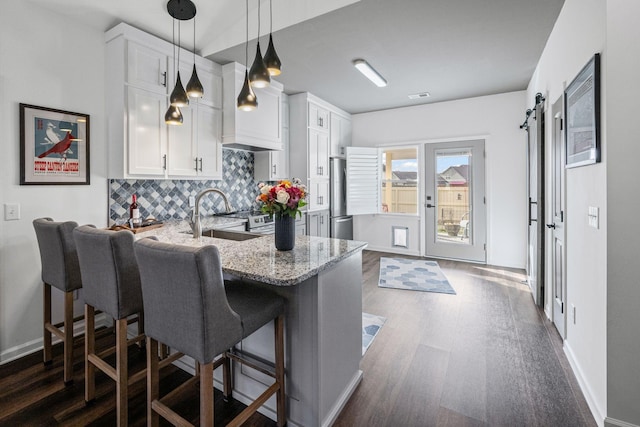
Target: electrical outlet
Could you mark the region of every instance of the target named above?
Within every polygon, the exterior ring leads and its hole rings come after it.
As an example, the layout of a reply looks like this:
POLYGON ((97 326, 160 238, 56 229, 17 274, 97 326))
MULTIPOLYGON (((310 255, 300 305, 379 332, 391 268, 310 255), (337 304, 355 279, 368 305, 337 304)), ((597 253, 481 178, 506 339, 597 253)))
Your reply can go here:
POLYGON ((573 322, 573 324, 576 324, 576 308, 572 303, 571 306, 571 310, 573 322))
POLYGON ((4 206, 5 221, 18 220, 20 219, 20 204, 18 203, 5 203, 4 206))
POLYGON ((193 208, 195 205, 195 196, 189 196, 189 207, 193 208))

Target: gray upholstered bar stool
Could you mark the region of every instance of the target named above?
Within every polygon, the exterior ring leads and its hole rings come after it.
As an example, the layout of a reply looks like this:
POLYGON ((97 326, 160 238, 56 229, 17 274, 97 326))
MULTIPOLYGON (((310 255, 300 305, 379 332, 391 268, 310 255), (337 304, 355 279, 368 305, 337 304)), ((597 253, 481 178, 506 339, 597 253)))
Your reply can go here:
POLYGON ((86 324, 85 343, 85 400, 89 402, 95 399, 95 368, 99 369, 116 381, 116 409, 118 426, 126 426, 128 410, 128 386, 146 377, 146 371, 142 370, 129 376, 127 356, 129 345, 144 340, 144 331, 140 316, 138 318, 138 336, 131 339, 127 338, 128 317, 134 314, 140 314, 143 310, 139 271, 133 250, 134 235, 129 231, 117 231, 101 230, 89 225, 78 227, 73 231, 83 283, 83 294, 85 302, 85 320, 86 324), (99 354, 95 353, 95 308, 114 318, 116 327, 116 346, 99 354), (116 364, 115 369, 103 358, 115 352, 116 364))
POLYGON ((157 426, 161 415, 175 425, 191 425, 172 410, 159 398, 159 384, 157 350, 158 341, 195 359, 197 363, 196 376, 181 385, 180 390, 200 380, 200 426, 212 426, 214 418, 213 401, 213 370, 223 364, 224 395, 229 396, 231 392, 230 377, 230 356, 234 360, 267 372, 249 361, 227 351, 244 338, 271 321, 275 319, 275 370, 267 373, 276 381, 250 405, 227 425, 238 426, 244 422, 272 395, 276 394, 277 410, 277 426, 286 425, 284 369, 284 299, 271 292, 243 283, 224 283, 218 249, 214 246, 206 246, 198 248, 162 243, 152 239, 140 239, 134 244, 140 272, 145 310, 145 324, 147 339, 147 410, 149 426, 157 426), (219 354, 223 356, 214 361, 219 354))
POLYGON ((50 218, 40 218, 33 221, 41 258, 42 270, 41 276, 44 283, 43 308, 44 318, 43 359, 45 364, 52 363, 52 333, 63 341, 64 379, 65 385, 73 382, 73 291, 82 287, 81 276, 79 268, 77 254, 72 232, 78 225, 75 221, 55 222, 50 218), (56 324, 51 324, 51 286, 56 287, 64 293, 64 322, 56 324), (59 329, 63 325, 63 330, 59 329))

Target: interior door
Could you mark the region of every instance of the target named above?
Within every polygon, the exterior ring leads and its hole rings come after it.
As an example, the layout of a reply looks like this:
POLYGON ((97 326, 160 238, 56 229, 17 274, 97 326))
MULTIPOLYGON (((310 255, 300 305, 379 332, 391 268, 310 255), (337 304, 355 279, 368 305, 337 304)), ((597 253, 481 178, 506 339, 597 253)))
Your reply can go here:
POLYGON ((564 263, 565 258, 564 243, 564 235, 565 231, 564 222, 564 159, 563 106, 563 96, 554 103, 552 108, 553 120, 553 157, 552 162, 553 168, 551 188, 552 192, 551 202, 552 222, 546 225, 552 230, 552 243, 551 247, 552 253, 551 262, 553 294, 553 323, 564 340, 566 333, 566 287, 564 263))
POLYGON ((426 163, 425 171, 426 249, 426 256, 433 257, 458 259, 486 263, 486 228, 484 140, 473 140, 431 144, 425 146, 426 163))
POLYGON ((533 113, 529 118, 527 127, 528 161, 527 173, 528 177, 528 246, 527 269, 527 281, 531 289, 535 303, 542 307, 544 303, 544 116, 543 105, 540 101, 536 106, 533 113))

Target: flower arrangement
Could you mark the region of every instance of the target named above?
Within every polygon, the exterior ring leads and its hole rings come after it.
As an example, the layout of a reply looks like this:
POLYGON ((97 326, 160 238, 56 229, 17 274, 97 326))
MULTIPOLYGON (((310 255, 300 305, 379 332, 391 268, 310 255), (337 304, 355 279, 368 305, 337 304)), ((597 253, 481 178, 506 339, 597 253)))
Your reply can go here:
POLYGON ((256 201, 262 204, 261 211, 270 215, 283 216, 289 216, 294 218, 298 215, 302 215, 300 209, 306 205, 305 197, 307 196, 306 188, 299 179, 294 178, 291 180, 281 180, 275 185, 270 185, 263 183, 259 183, 260 194, 257 196, 256 201))

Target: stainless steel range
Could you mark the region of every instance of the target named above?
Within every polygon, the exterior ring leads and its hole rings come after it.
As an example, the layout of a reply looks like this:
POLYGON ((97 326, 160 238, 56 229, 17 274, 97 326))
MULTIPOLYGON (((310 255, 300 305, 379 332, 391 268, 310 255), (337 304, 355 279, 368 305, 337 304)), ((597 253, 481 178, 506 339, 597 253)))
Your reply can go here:
MULTIPOLYGON (((240 211, 223 215, 227 217, 247 219, 246 228, 247 232, 258 234, 264 234, 266 235, 275 233, 275 226, 274 219, 267 214, 265 214, 259 211, 240 211)), ((305 215, 303 214, 301 218, 296 218, 296 234, 305 234, 305 215)))

